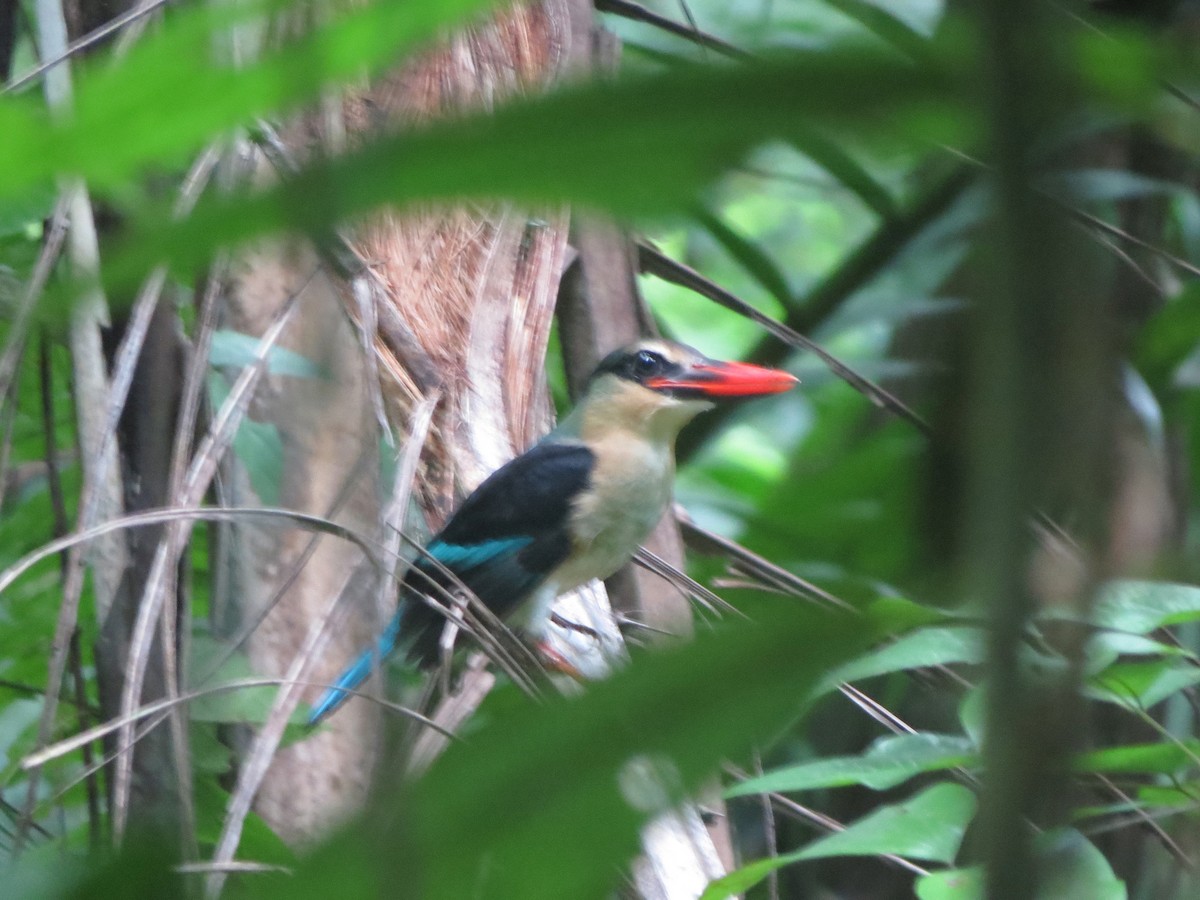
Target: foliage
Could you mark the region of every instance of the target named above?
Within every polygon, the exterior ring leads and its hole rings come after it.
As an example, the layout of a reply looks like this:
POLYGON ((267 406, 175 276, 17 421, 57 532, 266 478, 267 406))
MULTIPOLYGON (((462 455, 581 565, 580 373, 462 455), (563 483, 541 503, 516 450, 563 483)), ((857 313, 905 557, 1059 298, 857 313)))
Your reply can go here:
MULTIPOLYGON (((956 277, 980 241, 994 198, 985 182, 992 150, 978 95, 984 39, 970 14, 934 3, 699 4, 702 23, 755 56, 730 63, 639 23, 611 20, 628 45, 624 70, 613 81, 581 84, 375 140, 338 158, 312 162, 279 186, 245 194, 206 195, 188 218, 173 217, 159 193, 199 151, 386 66, 488 6, 480 2, 321 4, 317 23, 252 64, 234 66, 210 48, 291 4, 267 1, 174 9, 122 59, 106 51, 77 64, 74 114, 52 118, 31 86, 0 98, 0 348, 25 347, 0 415, 0 579, 72 524, 81 490, 64 323, 81 280, 62 266, 36 308, 36 343, 15 328, 20 287, 30 280, 59 177, 78 175, 123 224, 103 249, 101 279, 113 299, 130 296, 151 268, 165 262, 182 292, 218 251, 285 230, 317 235, 387 203, 401 208, 452 199, 578 205, 638 221, 658 248, 930 414, 939 411, 931 384, 954 370, 969 287, 956 277)), ((766 810, 821 809, 835 833, 815 835, 780 818, 779 847, 746 840, 743 864, 704 896, 765 896, 770 877, 792 897, 839 888, 838 858, 877 858, 876 886, 901 884, 925 900, 983 896, 975 801, 985 771, 988 614, 952 576, 928 476, 939 448, 922 419, 886 415, 826 364, 764 340, 757 324, 650 274, 641 285, 664 330, 717 355, 786 359, 805 389, 712 422, 679 476, 679 497, 698 525, 733 537, 786 572, 837 596, 845 608, 797 613, 802 582, 767 578, 717 557, 696 559, 691 573, 749 614, 754 624, 719 622, 690 646, 638 657, 628 670, 576 697, 525 704, 511 686, 431 770, 321 847, 297 858, 261 821, 251 817, 238 857, 288 868, 295 876, 244 874, 230 884, 235 896, 371 896, 399 884, 413 896, 601 897, 613 890, 645 820, 695 791, 724 761, 764 770, 726 786, 732 817, 745 823, 766 810)), ((1157 286, 1152 311, 1127 318, 1126 382, 1117 388, 1133 433, 1178 471, 1197 470, 1198 374, 1200 219, 1195 142, 1195 65, 1173 30, 1136 30, 1100 18, 1095 27, 1060 24, 1061 51, 1079 106, 1051 135, 1041 192, 1065 207, 1105 251, 1105 274, 1129 278, 1127 264, 1157 286), (1129 130, 1171 163, 1150 175, 1129 165, 1097 169, 1087 148, 1129 130), (1125 238, 1129 210, 1140 203, 1156 212, 1154 232, 1125 238)), ((1087 606, 1043 606, 1025 625, 1020 664, 1034 679, 1076 670, 1096 724, 1091 745, 1072 747, 1072 816, 1034 841, 1044 897, 1139 897, 1177 863, 1155 855, 1143 870, 1129 866, 1118 841, 1143 824, 1171 849, 1196 827, 1200 748, 1191 702, 1200 677, 1200 595, 1193 564, 1161 546, 1137 578, 1110 579, 1087 606), (1074 623, 1088 627, 1077 654, 1056 637, 1074 623)), ((44 559, 0 592, 0 845, 8 850, 24 797, 63 584, 58 560, 44 559)), ((74 868, 105 827, 89 817, 85 757, 71 754, 48 764, 35 811, 34 847, 11 865, 24 896, 96 896, 120 882, 128 896, 153 895, 154 847, 74 868)), ((263 722, 270 699, 261 687, 194 701, 190 737, 201 857, 213 849, 226 810, 231 759, 216 726, 263 722)), ((96 721, 95 601, 84 591, 79 647, 54 737, 74 735, 96 721)), ((208 544, 195 541, 190 570, 197 597, 193 650, 201 688, 250 675, 240 658, 222 659, 207 633, 208 544)), ((284 449, 273 426, 244 421, 233 444, 260 498, 275 499, 284 449)), ((209 400, 219 405, 257 349, 246 336, 219 330, 209 353, 209 400)), ((282 377, 327 378, 312 360, 274 349, 265 365, 282 377)), ((1190 483, 1171 486, 1186 539, 1195 538, 1199 498, 1190 483)))

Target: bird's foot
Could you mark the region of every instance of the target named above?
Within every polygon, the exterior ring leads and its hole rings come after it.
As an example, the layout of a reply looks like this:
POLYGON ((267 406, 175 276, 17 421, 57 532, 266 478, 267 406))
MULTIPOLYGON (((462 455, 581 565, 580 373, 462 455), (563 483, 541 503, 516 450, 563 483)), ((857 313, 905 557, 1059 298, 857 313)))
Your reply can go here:
POLYGON ((545 641, 541 641, 536 644, 536 648, 543 664, 548 671, 566 675, 577 681, 582 682, 586 680, 582 672, 561 653, 545 641))

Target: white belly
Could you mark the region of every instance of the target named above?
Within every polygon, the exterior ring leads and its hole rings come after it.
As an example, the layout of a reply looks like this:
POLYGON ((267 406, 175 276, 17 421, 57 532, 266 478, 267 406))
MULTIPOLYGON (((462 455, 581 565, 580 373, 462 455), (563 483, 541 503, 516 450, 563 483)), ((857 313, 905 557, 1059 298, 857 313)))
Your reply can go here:
POLYGON ((572 516, 571 532, 574 540, 572 558, 555 573, 554 579, 560 592, 565 592, 596 578, 607 578, 625 564, 661 518, 670 501, 674 466, 670 447, 641 441, 630 441, 626 439, 617 446, 598 448, 597 464, 592 476, 592 488, 578 502, 572 516))

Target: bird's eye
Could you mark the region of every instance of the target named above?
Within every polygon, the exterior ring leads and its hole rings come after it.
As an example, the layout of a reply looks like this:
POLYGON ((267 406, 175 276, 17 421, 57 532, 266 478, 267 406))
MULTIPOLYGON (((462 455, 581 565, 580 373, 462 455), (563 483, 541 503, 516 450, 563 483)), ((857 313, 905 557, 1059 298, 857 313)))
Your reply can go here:
POLYGON ((643 350, 638 352, 634 360, 634 370, 637 376, 642 377, 653 375, 661 371, 664 361, 661 356, 651 351, 643 350))

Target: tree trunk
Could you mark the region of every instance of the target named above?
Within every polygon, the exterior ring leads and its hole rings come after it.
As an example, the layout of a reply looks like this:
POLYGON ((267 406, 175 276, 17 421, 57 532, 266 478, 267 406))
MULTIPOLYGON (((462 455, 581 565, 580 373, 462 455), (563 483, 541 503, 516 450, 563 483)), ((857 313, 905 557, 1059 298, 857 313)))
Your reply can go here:
MULTIPOLYGON (((533 442, 551 422, 542 367, 566 239, 565 211, 539 211, 536 218, 501 204, 489 210, 463 207, 402 216, 382 211, 349 240, 363 267, 348 280, 339 280, 303 239, 266 245, 239 261, 227 297, 234 327, 258 335, 291 291, 303 291, 299 321, 286 344, 331 372, 329 383, 272 377, 270 392, 256 399, 255 417, 277 425, 285 450, 280 505, 327 516, 353 472, 375 473, 377 437, 370 401, 372 366, 365 363, 346 312, 377 321, 384 395, 392 420, 404 420, 418 402, 437 392, 441 398, 419 477, 419 500, 431 526, 436 528, 459 499, 495 468, 533 442), (375 305, 365 317, 355 296, 375 305)), ((344 133, 353 142, 377 126, 422 120, 547 83, 561 72, 568 35, 563 5, 548 3, 511 10, 491 25, 462 33, 443 48, 402 67, 373 87, 288 129, 285 143, 300 156, 313 144, 336 151, 344 133)), ((360 557, 326 538, 298 571, 294 571, 310 536, 304 531, 240 526, 242 622, 250 621, 277 591, 283 595, 247 643, 252 665, 259 673, 283 675, 309 627, 360 557)), ((351 701, 324 731, 277 754, 257 796, 257 809, 284 838, 300 842, 324 830, 341 812, 362 805, 379 742, 379 716, 369 704, 351 701)), ((376 610, 371 585, 356 584, 346 595, 348 625, 338 628, 307 679, 326 683, 379 629, 388 610, 376 610)), ((370 535, 379 527, 380 491, 375 475, 357 475, 353 498, 335 519, 370 535)))
MULTIPOLYGON (((564 347, 574 386, 603 353, 652 327, 638 297, 628 240, 614 225, 585 222, 579 226, 580 251, 573 288, 559 295, 567 244, 567 213, 562 208, 524 211, 499 203, 486 208, 468 204, 403 214, 381 211, 346 240, 354 258, 346 281, 330 287, 361 324, 374 325, 386 409, 393 422, 405 422, 423 400, 440 397, 418 478, 418 501, 431 530, 438 528, 452 508, 490 472, 532 444, 552 423, 544 378, 544 357, 557 298, 570 308, 563 321, 564 347)), ((417 122, 541 88, 572 69, 589 70, 612 57, 613 42, 599 38, 590 5, 576 0, 549 0, 508 10, 488 25, 468 30, 365 90, 289 129, 285 143, 298 155, 314 144, 332 152, 377 127, 417 122)), ((258 795, 258 810, 286 838, 303 841, 325 827, 332 812, 361 804, 379 740, 379 720, 369 705, 353 699, 325 731, 278 754, 258 795)), ((322 315, 323 324, 307 329, 313 337, 340 331, 339 341, 348 349, 336 359, 358 374, 336 378, 353 388, 325 410, 364 427, 356 441, 302 438, 338 430, 292 390, 258 406, 261 417, 278 424, 288 451, 284 483, 304 490, 280 498, 287 506, 325 515, 336 483, 352 470, 356 447, 370 443, 368 393, 361 384, 371 371, 350 349, 353 339, 332 296, 312 297, 307 315, 322 315)), ((722 868, 696 810, 691 807, 646 831, 650 859, 636 872, 640 892, 649 897, 695 897, 722 868)), ((253 666, 262 673, 283 673, 321 603, 354 561, 332 556, 308 560, 248 645, 253 666)), ((229 300, 245 329, 258 334, 288 288, 306 283, 314 256, 289 243, 292 265, 274 249, 243 260, 229 300)), ((690 609, 678 590, 628 574, 622 595, 640 618, 679 635, 691 633, 690 609)), ((391 611, 374 609, 367 589, 352 591, 352 626, 340 630, 308 678, 327 682, 391 611)), ((250 576, 238 594, 261 605, 290 574, 295 550, 269 544, 243 550, 250 576)), ((463 715, 486 690, 488 675, 473 668, 444 715, 463 715)), ((656 533, 654 549, 676 565, 683 565, 678 533, 669 521, 656 533)), ((607 614, 601 625, 609 655, 620 652, 619 635, 607 614)), ((587 616, 594 605, 574 600, 569 617, 587 616)), ((437 739, 416 747, 418 761, 437 751, 437 739)), ((289 345, 310 357, 316 348, 292 341, 289 345)))

